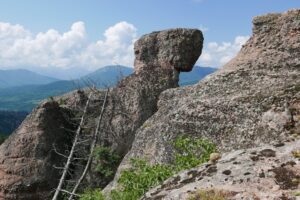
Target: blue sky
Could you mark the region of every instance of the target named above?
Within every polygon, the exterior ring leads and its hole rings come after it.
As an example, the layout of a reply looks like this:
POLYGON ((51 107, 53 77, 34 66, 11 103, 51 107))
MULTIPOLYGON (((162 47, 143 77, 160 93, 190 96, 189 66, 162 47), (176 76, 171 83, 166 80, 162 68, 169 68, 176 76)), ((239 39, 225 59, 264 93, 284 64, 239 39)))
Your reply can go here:
POLYGON ((82 68, 93 70, 109 63, 109 59, 113 63, 132 65, 133 58, 130 51, 133 41, 143 34, 158 30, 177 27, 201 28, 204 32, 205 38, 204 60, 199 60, 198 64, 219 67, 236 53, 243 42, 251 35, 252 19, 255 16, 272 12, 282 12, 292 8, 300 8, 300 0, 160 0, 31 0, 0 0, 0 49, 7 49, 7 45, 15 47, 4 51, 5 55, 0 56, 0 68, 12 68, 29 67, 38 69, 40 67, 49 71, 53 69, 82 68), (215 55, 214 49, 221 48, 231 51, 230 55, 215 55), (101 53, 102 49, 111 49, 106 53, 101 53), (47 62, 56 58, 58 58, 56 62, 47 62), (84 59, 94 62, 83 63, 84 59), (39 62, 32 60, 42 58, 39 62), (46 49, 53 49, 48 53, 46 49), (106 35, 103 34, 110 29, 106 35), (52 52, 56 50, 59 54, 52 52), (36 56, 30 54, 41 54, 36 56), (96 60, 107 60, 101 62, 96 60), (25 40, 19 43, 20 39, 25 40), (75 23, 75 27, 71 28, 75 23), (219 61, 223 58, 223 62, 219 61))

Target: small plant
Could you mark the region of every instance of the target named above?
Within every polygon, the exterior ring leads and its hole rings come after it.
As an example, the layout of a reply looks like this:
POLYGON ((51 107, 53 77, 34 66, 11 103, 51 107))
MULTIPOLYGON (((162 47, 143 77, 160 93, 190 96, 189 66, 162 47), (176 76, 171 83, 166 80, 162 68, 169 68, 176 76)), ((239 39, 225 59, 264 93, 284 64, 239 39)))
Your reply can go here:
POLYGON ((291 152, 294 158, 300 158, 300 150, 294 150, 291 152))
POLYGON ((297 191, 292 194, 295 196, 300 196, 300 191, 297 191))
POLYGON ((123 189, 118 191, 116 190, 112 192, 112 200, 133 200, 138 199, 151 188, 158 185, 172 175, 173 175, 173 171, 172 166, 159 164, 149 165, 146 161, 137 159, 133 159, 131 162, 131 169, 123 171, 120 178, 118 182, 123 189))
POLYGON ((66 100, 61 98, 59 100, 59 105, 61 106, 66 104, 66 100))
POLYGON ((209 161, 211 153, 216 152, 216 146, 208 140, 207 139, 197 138, 192 138, 185 136, 180 136, 175 140, 174 145, 175 148, 177 152, 175 154, 175 164, 177 168, 177 171, 183 170, 195 167, 198 165, 203 163, 209 161))
POLYGON ((113 177, 118 165, 119 164, 121 160, 119 156, 109 148, 107 147, 105 147, 99 146, 95 148, 94 153, 94 159, 96 163, 94 170, 99 173, 102 178, 104 181, 108 181, 112 180, 113 177))
POLYGON ((100 190, 86 190, 82 196, 81 194, 80 200, 105 200, 104 196, 103 195, 100 190))
POLYGON ((189 195, 191 196, 187 199, 190 200, 226 200, 226 196, 227 196, 225 192, 212 189, 210 190, 201 190, 197 191, 195 194, 189 195))

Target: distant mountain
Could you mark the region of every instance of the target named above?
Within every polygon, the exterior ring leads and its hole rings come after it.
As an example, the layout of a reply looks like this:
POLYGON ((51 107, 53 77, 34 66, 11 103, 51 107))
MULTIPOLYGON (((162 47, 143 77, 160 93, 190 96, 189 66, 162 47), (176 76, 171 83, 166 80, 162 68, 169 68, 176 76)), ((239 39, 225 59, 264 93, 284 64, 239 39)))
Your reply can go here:
MULTIPOLYGON (((116 85, 118 80, 123 77, 127 76, 133 73, 133 68, 122 66, 106 66, 95 71, 79 79, 71 81, 57 81, 49 84, 41 85, 30 85, 15 87, 0 89, 0 110, 4 110, 25 111, 29 112, 42 100, 47 98, 51 96, 55 96, 60 95, 75 89, 86 87, 90 85, 94 85, 99 88, 103 88, 108 86, 112 86, 116 85)), ((180 73, 180 85, 190 85, 196 83, 207 75, 215 71, 215 68, 205 67, 201 67, 195 66, 192 72, 184 73, 180 73)))
POLYGON ((101 88, 108 86, 115 86, 119 78, 117 77, 127 76, 132 73, 133 70, 131 68, 123 66, 106 66, 91 73, 79 79, 70 81, 64 80, 54 82, 49 84, 41 85, 29 85, 0 89, 0 110, 26 111, 30 112, 40 101, 47 98, 51 96, 55 96, 60 95, 78 88, 83 88, 91 85, 95 85, 96 87, 101 88))
POLYGON ((41 75, 37 73, 28 70, 20 69, 15 69, 13 70, 0 70, 0 88, 6 88, 19 86, 30 85, 35 85, 48 84, 54 82, 59 80, 57 79, 46 76, 41 75))
MULTIPOLYGON (((20 112, 4 111, 0 111, 0 136, 9 134, 13 132, 21 123, 24 120, 28 113, 24 112, 20 112)), ((1 141, 1 137, 0 137, 0 141, 1 141)))
POLYGON ((89 82, 93 83, 97 86, 99 87, 110 86, 115 86, 118 81, 119 80, 133 73, 133 68, 117 65, 111 65, 113 66, 109 66, 102 68, 101 68, 81 78, 80 80, 82 83, 89 82))
POLYGON ((181 86, 190 85, 194 84, 198 82, 206 76, 216 71, 217 70, 216 68, 208 67, 203 67, 195 66, 191 72, 181 72, 180 75, 180 80, 179 85, 181 86))

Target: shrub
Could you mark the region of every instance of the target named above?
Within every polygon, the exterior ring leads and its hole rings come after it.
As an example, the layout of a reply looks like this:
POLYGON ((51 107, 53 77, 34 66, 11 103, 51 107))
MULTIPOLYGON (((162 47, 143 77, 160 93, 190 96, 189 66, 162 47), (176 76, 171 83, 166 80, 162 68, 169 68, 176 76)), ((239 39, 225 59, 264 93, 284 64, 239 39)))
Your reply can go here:
POLYGON ((197 166, 208 161, 211 153, 216 152, 216 146, 208 140, 207 139, 197 138, 192 138, 185 136, 180 136, 175 140, 174 145, 176 151, 175 156, 175 163, 174 163, 177 169, 176 171, 179 171, 192 168, 197 166))
POLYGON ((120 178, 118 182, 121 187, 121 190, 116 190, 112 192, 112 200, 133 200, 138 199, 144 194, 151 188, 156 186, 160 184, 165 180, 179 171, 195 167, 200 164, 208 161, 211 153, 216 152, 216 146, 212 143, 205 139, 200 139, 190 138, 186 136, 179 136, 173 144, 176 151, 175 156, 174 162, 168 165, 162 164, 149 165, 146 161, 142 160, 133 159, 131 162, 132 168, 128 170, 124 170, 121 174, 120 178))
MULTIPOLYGON (((179 171, 195 167, 198 165, 208 161, 211 153, 216 152, 216 146, 206 139, 196 138, 190 138, 186 136, 180 136, 173 143, 175 149, 174 162, 170 164, 157 164, 151 165, 144 160, 138 159, 131 159, 131 168, 126 170, 122 171, 118 182, 118 189, 111 191, 111 200, 137 200, 150 189, 158 185, 179 171)), ((107 148, 102 148, 95 150, 95 156, 99 163, 98 167, 98 171, 104 175, 109 176, 113 175, 114 171, 111 171, 111 166, 116 166, 116 162, 117 158, 114 157, 112 152, 107 148), (100 161, 105 159, 105 162, 100 161)), ((91 197, 93 193, 85 193, 85 196, 91 197)), ((88 200, 86 199, 81 199, 82 200, 88 200)))
POLYGON ((120 179, 119 177, 118 183, 122 186, 122 190, 116 190, 112 192, 112 200, 131 200, 138 199, 147 191, 154 186, 158 185, 172 175, 173 175, 173 170, 172 166, 159 164, 149 165, 145 160, 134 159, 130 161, 132 167, 128 170, 124 170, 121 174, 120 179))
POLYGON ((95 148, 94 153, 94 159, 96 163, 94 170, 99 173, 104 182, 111 181, 118 166, 121 160, 119 156, 117 154, 107 147, 105 147, 99 146, 95 148))

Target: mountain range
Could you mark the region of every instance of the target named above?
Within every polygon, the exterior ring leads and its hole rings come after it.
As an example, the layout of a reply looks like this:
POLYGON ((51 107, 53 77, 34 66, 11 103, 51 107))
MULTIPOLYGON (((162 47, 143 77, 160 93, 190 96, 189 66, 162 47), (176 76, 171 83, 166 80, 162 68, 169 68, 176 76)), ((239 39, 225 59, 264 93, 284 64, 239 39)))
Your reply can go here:
MULTIPOLYGON (((0 77, 4 77, 8 74, 10 75, 5 79, 7 84, 2 84, 2 89, 0 89, 0 110, 21 111, 25 111, 29 112, 42 100, 52 96, 56 96, 79 88, 83 88, 92 85, 94 85, 99 88, 114 86, 122 77, 127 76, 133 73, 133 68, 122 66, 106 66, 95 71, 78 79, 72 80, 60 80, 42 75, 26 70, 0 70, 0 77), (9 76, 12 79, 8 79, 9 76)), ((215 71, 215 68, 207 67, 201 67, 195 66, 192 72, 180 74, 180 85, 188 85, 196 83, 207 75, 215 71)))
POLYGON ((28 70, 22 69, 16 69, 12 70, 0 70, 0 88, 6 88, 19 86, 28 85, 35 85, 48 84, 53 82, 58 81, 58 79, 42 75, 28 70))

